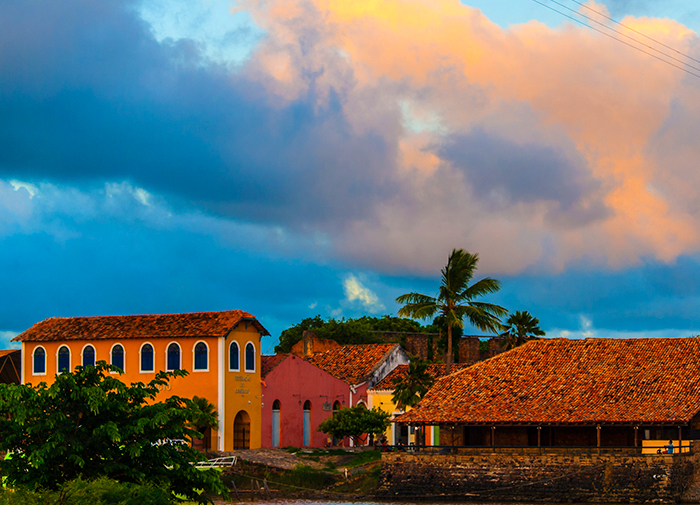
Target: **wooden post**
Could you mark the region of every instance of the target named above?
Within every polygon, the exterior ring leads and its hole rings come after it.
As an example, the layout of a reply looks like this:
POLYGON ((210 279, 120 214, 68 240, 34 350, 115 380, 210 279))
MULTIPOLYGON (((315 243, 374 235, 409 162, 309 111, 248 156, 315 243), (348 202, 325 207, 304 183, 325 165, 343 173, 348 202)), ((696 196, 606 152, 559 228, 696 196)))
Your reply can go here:
POLYGON ((236 496, 237 501, 240 501, 240 498, 238 493, 237 488, 234 481, 232 479, 231 481, 231 485, 236 496))
POLYGON ((679 436, 679 453, 682 453, 682 427, 680 426, 678 426, 679 436))
POLYGON ((496 427, 492 425, 491 430, 491 445, 492 447, 495 446, 495 431, 496 427))
POLYGON ((634 446, 637 447, 638 445, 638 426, 634 426, 634 446))
POLYGON ((596 426, 597 434, 597 447, 600 447, 601 445, 601 426, 599 425, 596 426))
POLYGON ((537 426, 537 443, 538 447, 541 447, 541 432, 542 428, 541 426, 537 426))

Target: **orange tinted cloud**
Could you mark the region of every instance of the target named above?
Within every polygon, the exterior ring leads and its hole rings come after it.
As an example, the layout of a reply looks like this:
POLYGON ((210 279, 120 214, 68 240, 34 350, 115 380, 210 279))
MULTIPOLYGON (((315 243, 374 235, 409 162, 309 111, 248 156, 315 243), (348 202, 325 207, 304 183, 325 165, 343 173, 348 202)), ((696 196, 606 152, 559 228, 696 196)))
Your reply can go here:
MULTIPOLYGON (((446 250, 459 245, 480 252, 489 269, 511 273, 542 262, 556 269, 586 256, 618 267, 634 263, 649 255, 669 262, 681 254, 698 250, 700 217, 689 211, 687 189, 673 177, 673 169, 649 154, 650 141, 664 128, 679 93, 700 101, 700 86, 683 72, 588 29, 568 24, 553 28, 534 21, 505 30, 487 19, 481 12, 456 0, 276 0, 246 4, 258 23, 269 31, 252 63, 273 79, 266 85, 287 98, 299 96, 313 86, 323 98, 335 90, 353 129, 376 131, 396 145, 397 197, 377 204, 372 220, 352 223, 339 240, 343 252, 376 263, 427 270, 439 265, 446 250), (552 154, 547 160, 562 160, 560 170, 573 170, 583 186, 574 203, 550 193, 523 198, 511 185, 475 186, 474 170, 492 170, 500 161, 483 159, 483 168, 464 167, 445 156, 439 147, 477 129, 531 154, 539 146, 552 154), (581 158, 574 168, 567 163, 574 155, 581 158), (659 179, 672 181, 660 191, 659 179), (609 211, 586 213, 597 206, 609 211)), ((671 19, 627 18, 623 23, 682 51, 688 51, 698 35, 671 19)), ((588 3, 593 9, 604 10, 603 4, 588 3)), ((512 175, 521 169, 514 163, 512 175)), ((686 156, 698 154, 693 147, 686 156)))

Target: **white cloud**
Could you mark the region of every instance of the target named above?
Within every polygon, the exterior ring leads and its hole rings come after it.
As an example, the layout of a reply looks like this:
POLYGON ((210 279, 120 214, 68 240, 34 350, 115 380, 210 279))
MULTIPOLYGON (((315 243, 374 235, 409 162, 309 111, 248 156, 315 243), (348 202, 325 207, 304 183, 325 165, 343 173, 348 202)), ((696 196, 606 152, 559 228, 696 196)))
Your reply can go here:
POLYGON ((30 194, 30 198, 35 196, 39 191, 36 185, 30 183, 17 180, 10 180, 9 183, 11 184, 15 191, 17 191, 22 188, 23 188, 30 194))
POLYGON ((19 349, 21 346, 20 342, 11 342, 11 339, 18 335, 18 332, 6 331, 0 331, 0 349, 19 349))
POLYGON ((363 307, 371 313, 376 313, 385 310, 385 306, 380 301, 376 294, 366 287, 362 283, 355 275, 350 274, 343 280, 343 286, 346 296, 346 300, 350 302, 359 301, 363 307))

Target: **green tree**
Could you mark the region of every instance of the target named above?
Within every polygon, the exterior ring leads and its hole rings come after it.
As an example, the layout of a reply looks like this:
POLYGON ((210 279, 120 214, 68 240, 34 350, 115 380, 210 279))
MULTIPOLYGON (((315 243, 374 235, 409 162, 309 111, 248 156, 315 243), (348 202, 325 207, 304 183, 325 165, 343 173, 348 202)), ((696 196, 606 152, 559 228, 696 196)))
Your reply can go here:
POLYGON ((185 441, 198 434, 191 426, 207 416, 194 408, 191 401, 174 396, 161 401, 155 401, 159 391, 166 387, 170 379, 187 375, 187 371, 159 372, 149 384, 137 383, 128 386, 109 373, 120 370, 101 360, 96 366, 78 367, 73 371, 57 375, 53 384, 26 385, 0 384, 0 451, 11 451, 11 457, 0 461, 0 473, 7 477, 7 485, 14 487, 57 489, 65 482, 79 478, 92 479, 104 476, 121 482, 152 483, 200 503, 209 501, 196 490, 220 494, 227 493, 215 469, 199 470, 190 463, 204 458, 185 441))
POLYGON ((319 424, 318 431, 331 435, 339 439, 350 437, 357 443, 359 438, 366 433, 372 435, 384 433, 390 424, 390 414, 381 410, 376 407, 370 410, 360 404, 349 408, 342 408, 335 412, 333 416, 328 418, 319 424))
POLYGON ((444 317, 447 328, 447 339, 446 368, 449 373, 453 359, 452 338, 452 327, 464 328, 464 317, 474 326, 480 330, 496 333, 501 330, 500 317, 507 315, 507 309, 496 305, 475 300, 487 294, 497 292, 500 288, 500 281, 487 277, 471 284, 478 262, 478 255, 469 253, 461 249, 454 249, 450 255, 447 264, 441 271, 442 276, 438 294, 434 297, 414 292, 397 297, 396 301, 404 306, 397 311, 399 316, 420 319, 431 317, 437 314, 444 317))
POLYGON ((528 311, 518 311, 510 315, 505 324, 505 331, 499 335, 502 337, 501 346, 509 350, 521 345, 530 340, 535 340, 547 334, 539 327, 539 320, 531 315, 528 311))
POLYGON ((407 376, 405 379, 398 378, 394 380, 394 391, 392 395, 392 400, 400 410, 404 410, 408 407, 414 407, 423 397, 434 383, 434 377, 428 371, 428 363, 420 359, 414 359, 409 365, 407 376))

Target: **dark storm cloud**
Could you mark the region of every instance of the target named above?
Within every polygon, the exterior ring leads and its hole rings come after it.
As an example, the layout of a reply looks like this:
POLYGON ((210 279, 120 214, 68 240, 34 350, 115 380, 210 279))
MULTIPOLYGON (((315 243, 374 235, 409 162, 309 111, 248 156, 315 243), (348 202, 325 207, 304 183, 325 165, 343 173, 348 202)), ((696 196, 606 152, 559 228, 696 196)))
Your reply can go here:
POLYGON ((281 107, 269 105, 256 84, 204 59, 198 46, 189 41, 157 43, 130 3, 81 1, 49 2, 13 0, 2 3, 0 19, 0 154, 0 176, 19 179, 73 181, 129 180, 152 191, 176 196, 182 200, 223 214, 259 221, 270 220, 290 224, 342 221, 363 215, 370 207, 367 203, 392 192, 386 183, 395 153, 382 137, 371 133, 355 135, 348 126, 333 93, 325 106, 320 107, 312 91, 281 107))
POLYGON ((520 203, 534 203, 539 201, 556 202, 556 210, 547 215, 550 221, 568 226, 580 226, 606 217, 609 213, 603 202, 599 182, 592 178, 581 155, 572 148, 567 152, 542 144, 521 144, 476 128, 468 134, 452 135, 440 150, 441 156, 463 171, 476 196, 488 205, 498 208, 520 203))

